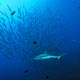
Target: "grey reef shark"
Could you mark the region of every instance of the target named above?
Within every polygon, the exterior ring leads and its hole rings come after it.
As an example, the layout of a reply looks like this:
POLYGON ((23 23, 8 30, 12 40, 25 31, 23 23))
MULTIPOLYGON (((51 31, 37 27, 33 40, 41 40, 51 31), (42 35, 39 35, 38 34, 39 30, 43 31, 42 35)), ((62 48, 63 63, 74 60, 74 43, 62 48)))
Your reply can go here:
POLYGON ((46 52, 45 50, 44 53, 37 56, 32 59, 39 60, 43 60, 50 59, 54 58, 52 59, 59 59, 57 60, 61 61, 61 58, 66 54, 56 55, 48 54, 47 50, 46 52))

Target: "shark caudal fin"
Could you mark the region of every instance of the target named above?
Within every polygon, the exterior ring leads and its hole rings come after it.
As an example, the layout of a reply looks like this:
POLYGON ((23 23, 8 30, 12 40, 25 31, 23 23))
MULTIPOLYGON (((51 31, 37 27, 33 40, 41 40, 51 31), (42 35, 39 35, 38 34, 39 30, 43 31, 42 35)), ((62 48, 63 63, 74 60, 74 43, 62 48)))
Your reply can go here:
POLYGON ((58 56, 58 60, 61 61, 63 56, 66 54, 61 54, 63 55, 58 56))

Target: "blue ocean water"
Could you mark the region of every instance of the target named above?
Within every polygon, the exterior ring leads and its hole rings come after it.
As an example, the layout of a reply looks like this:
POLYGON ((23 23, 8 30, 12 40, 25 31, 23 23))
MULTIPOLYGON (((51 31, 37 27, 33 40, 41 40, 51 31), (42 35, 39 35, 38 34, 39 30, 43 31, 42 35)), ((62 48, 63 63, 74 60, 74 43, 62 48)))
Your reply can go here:
POLYGON ((80 80, 80 48, 79 50, 80 46, 80 1, 78 0, 0 0, 0 80, 80 80), (45 50, 48 54, 55 55, 60 55, 64 54, 64 55, 61 59, 61 61, 57 59, 35 60, 34 57, 44 54, 45 50))

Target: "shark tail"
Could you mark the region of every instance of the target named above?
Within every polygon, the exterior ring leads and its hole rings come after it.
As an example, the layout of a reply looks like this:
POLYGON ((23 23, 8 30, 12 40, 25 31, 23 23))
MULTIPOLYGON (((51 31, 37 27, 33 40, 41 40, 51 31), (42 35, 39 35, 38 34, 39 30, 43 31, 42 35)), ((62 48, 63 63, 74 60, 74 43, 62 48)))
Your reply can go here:
POLYGON ((62 59, 62 57, 66 54, 63 54, 59 56, 58 59, 60 62, 62 59))

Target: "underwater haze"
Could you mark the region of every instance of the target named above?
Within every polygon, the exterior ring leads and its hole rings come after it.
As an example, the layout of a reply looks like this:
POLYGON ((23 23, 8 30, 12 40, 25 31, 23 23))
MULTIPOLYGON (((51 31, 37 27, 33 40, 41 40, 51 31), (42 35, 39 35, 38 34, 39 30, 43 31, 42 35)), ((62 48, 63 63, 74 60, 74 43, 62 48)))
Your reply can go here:
POLYGON ((80 0, 0 0, 0 80, 80 80, 80 0))

